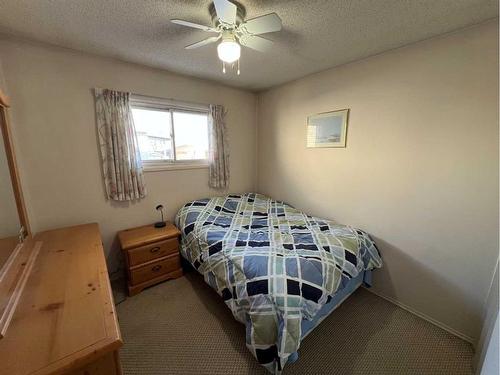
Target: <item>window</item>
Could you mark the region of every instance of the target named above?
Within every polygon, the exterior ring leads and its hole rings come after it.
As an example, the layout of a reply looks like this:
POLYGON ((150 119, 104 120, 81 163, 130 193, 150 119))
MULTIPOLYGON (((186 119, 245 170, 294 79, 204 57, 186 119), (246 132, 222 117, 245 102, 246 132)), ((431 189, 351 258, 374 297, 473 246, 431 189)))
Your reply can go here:
POLYGON ((190 168, 207 166, 208 160, 208 107, 174 102, 166 100, 133 96, 131 100, 132 111, 141 157, 146 170, 178 168, 190 168))

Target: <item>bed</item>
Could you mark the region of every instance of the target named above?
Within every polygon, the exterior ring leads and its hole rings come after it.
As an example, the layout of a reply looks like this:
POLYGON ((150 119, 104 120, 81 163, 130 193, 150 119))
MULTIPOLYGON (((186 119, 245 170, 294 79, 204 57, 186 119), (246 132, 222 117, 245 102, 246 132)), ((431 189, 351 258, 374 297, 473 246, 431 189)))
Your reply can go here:
POLYGON ((298 357, 297 351, 303 338, 363 283, 369 284, 372 270, 382 266, 382 261, 376 245, 366 233, 358 229, 308 215, 283 202, 274 200, 259 194, 250 193, 196 200, 188 203, 179 210, 175 220, 182 233, 181 254, 204 278, 207 283, 218 292, 237 320, 246 325, 246 344, 259 363, 275 374, 280 374, 285 364, 295 361, 298 357))

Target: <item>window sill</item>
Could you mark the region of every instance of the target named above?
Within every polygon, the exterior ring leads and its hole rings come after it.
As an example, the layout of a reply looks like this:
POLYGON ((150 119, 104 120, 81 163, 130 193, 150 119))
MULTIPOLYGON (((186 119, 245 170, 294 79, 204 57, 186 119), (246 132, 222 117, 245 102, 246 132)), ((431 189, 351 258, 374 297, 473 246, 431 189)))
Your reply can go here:
POLYGON ((167 163, 149 164, 144 163, 143 166, 144 172, 154 172, 174 170, 180 170, 203 169, 208 169, 209 167, 208 163, 173 163, 171 164, 167 163))

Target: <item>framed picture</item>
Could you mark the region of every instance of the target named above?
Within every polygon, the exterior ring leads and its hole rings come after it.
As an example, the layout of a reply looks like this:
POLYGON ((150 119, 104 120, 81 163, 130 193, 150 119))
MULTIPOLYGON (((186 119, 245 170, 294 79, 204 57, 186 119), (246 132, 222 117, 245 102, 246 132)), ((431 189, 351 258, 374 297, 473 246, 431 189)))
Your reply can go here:
POLYGON ((349 108, 348 109, 340 110, 313 115, 308 117, 307 130, 307 148, 326 147, 346 147, 346 138, 349 108))

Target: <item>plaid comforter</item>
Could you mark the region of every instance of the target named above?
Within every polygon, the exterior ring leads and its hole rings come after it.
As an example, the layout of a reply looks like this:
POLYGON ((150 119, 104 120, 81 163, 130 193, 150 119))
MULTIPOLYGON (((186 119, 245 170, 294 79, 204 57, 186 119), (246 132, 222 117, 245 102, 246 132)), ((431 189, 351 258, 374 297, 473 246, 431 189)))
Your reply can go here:
POLYGON ((181 253, 204 277, 206 282, 219 293, 237 320, 246 325, 246 345, 260 363, 273 373, 280 373, 289 356, 298 350, 301 338, 301 319, 312 319, 321 307, 352 278, 364 270, 382 267, 382 262, 374 242, 363 231, 307 215, 285 203, 273 200, 262 195, 252 193, 197 200, 186 204, 176 215, 176 224, 182 231, 181 253))

